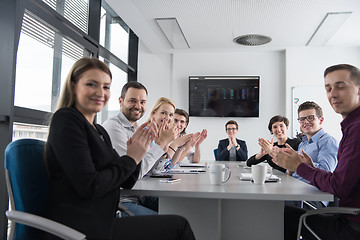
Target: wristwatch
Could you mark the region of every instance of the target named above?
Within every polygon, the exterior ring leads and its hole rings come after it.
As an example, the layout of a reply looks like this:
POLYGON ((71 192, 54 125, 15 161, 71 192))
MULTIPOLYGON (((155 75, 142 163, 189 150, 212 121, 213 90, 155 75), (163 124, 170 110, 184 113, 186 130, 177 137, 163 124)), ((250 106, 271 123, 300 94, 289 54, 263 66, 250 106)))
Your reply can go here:
POLYGON ((240 147, 240 145, 236 145, 236 148, 240 147))

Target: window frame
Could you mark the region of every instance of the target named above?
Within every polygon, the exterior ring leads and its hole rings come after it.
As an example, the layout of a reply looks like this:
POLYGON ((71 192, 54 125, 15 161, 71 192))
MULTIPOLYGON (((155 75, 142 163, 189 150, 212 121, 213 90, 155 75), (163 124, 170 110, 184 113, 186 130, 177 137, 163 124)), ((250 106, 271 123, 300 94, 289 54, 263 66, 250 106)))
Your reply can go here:
MULTIPOLYGON (((129 28, 129 50, 128 57, 132 64, 136 63, 134 67, 129 64, 127 64, 107 49, 99 44, 100 22, 100 13, 102 1, 100 0, 89 0, 89 25, 88 30, 89 34, 87 34, 80 29, 51 7, 41 0, 18 0, 25 2, 25 8, 58 30, 63 36, 71 39, 81 45, 91 53, 93 57, 97 58, 102 57, 128 74, 128 81, 137 81, 138 37, 129 28)), ((49 112, 45 112, 33 109, 16 106, 14 106, 14 121, 22 123, 32 123, 40 125, 44 125, 48 121, 44 121, 53 113, 49 112)))
MULTIPOLYGON (((128 73, 128 81, 131 79, 136 80, 137 64, 137 52, 138 47, 132 42, 134 38, 138 41, 137 37, 130 29, 128 56, 130 64, 126 64, 115 56, 103 49, 99 44, 101 0, 89 0, 89 21, 88 34, 86 34, 79 29, 45 3, 39 0, 2 0, 2 6, 0 10, 0 29, 2 33, 0 37, 0 46, 7 46, 2 48, 0 58, 2 63, 0 69, 3 74, 0 79, 2 86, 0 93, 2 100, 0 103, 0 133, 2 137, 0 139, 0 149, 3 153, 7 145, 11 142, 13 134, 13 123, 16 122, 28 124, 33 124, 46 126, 52 113, 26 108, 14 106, 16 65, 17 53, 22 23, 25 9, 27 9, 59 30, 59 32, 82 45, 93 53, 93 57, 99 57, 101 54, 106 60, 109 56, 111 63, 128 73)), ((3 217, 0 220, 0 239, 6 239, 8 222, 5 216, 5 212, 8 208, 8 198, 5 181, 4 171, 0 171, 0 213, 3 217)), ((0 165, 4 165, 4 153, 0 157, 0 165)))

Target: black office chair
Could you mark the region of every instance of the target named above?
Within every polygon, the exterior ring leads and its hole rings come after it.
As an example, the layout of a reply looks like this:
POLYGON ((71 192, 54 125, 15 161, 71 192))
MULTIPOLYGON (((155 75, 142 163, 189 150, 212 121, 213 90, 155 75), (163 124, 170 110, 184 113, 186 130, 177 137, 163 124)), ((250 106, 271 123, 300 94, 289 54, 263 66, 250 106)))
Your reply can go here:
POLYGON ((358 208, 337 207, 336 207, 327 207, 329 208, 325 208, 310 210, 305 213, 301 216, 299 220, 298 231, 297 239, 300 240, 301 238, 301 229, 303 224, 316 239, 321 240, 321 239, 310 227, 306 222, 306 219, 308 216, 320 214, 340 214, 338 213, 345 214, 349 214, 356 215, 360 214, 360 209, 358 208))
MULTIPOLYGON (((317 206, 316 206, 311 202, 303 200, 302 202, 301 200, 301 206, 299 207, 304 208, 309 210, 313 210, 318 209, 317 206)), ((338 207, 339 205, 339 198, 335 197, 334 196, 334 201, 328 203, 327 207, 338 207)))

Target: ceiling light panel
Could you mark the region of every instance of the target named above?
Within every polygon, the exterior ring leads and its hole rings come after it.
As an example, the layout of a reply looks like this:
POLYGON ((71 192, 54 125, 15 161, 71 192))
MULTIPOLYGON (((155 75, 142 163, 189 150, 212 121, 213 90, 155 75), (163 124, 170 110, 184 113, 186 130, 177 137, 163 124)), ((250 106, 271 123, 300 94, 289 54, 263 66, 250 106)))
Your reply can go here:
POLYGON ((186 39, 178 22, 176 18, 157 18, 155 19, 162 31, 174 49, 183 49, 190 48, 190 47, 186 39))
POLYGON ((325 46, 325 45, 330 39, 339 29, 349 17, 352 13, 353 12, 331 12, 326 14, 326 15, 311 37, 306 45, 309 46, 325 46))

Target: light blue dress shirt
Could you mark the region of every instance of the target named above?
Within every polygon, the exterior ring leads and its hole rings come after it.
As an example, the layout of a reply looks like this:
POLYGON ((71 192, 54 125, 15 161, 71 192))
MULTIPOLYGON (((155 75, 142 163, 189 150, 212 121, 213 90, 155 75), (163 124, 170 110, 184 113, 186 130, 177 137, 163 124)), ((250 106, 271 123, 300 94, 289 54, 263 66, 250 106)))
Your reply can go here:
MULTIPOLYGON (((328 134, 322 129, 314 135, 308 140, 306 135, 303 137, 301 142, 298 148, 298 152, 301 154, 303 150, 311 157, 316 167, 324 170, 330 172, 334 171, 338 163, 337 159, 338 143, 336 139, 328 134)), ((307 183, 310 182, 301 177, 295 172, 292 176, 301 180, 307 183)))
MULTIPOLYGON (((299 146, 298 151, 301 154, 303 149, 312 159, 315 166, 319 168, 329 172, 333 172, 337 166, 338 160, 337 162, 338 143, 336 139, 328 134, 322 129, 314 135, 308 140, 306 134, 302 139, 302 141, 299 146)), ((301 177, 295 172, 292 176, 309 184, 309 181, 301 177)), ((328 206, 329 202, 325 201, 321 202, 326 206, 328 206)))

